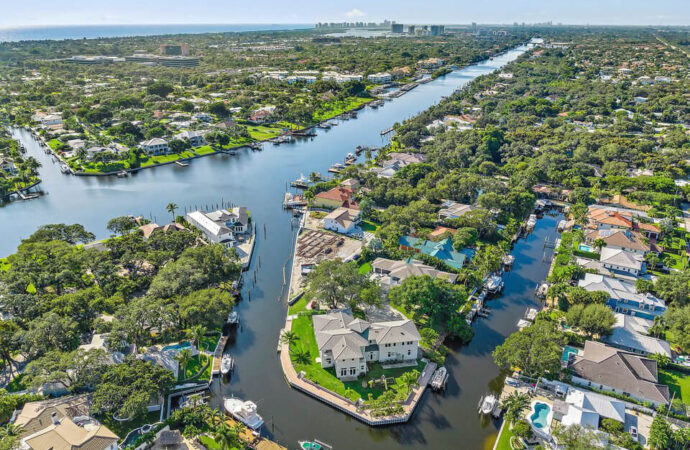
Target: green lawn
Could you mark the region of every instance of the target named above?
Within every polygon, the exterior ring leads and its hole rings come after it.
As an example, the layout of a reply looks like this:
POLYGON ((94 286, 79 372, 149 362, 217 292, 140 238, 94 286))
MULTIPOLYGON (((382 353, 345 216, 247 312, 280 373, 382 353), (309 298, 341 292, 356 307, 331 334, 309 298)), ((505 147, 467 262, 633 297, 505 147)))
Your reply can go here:
POLYGON ((209 352, 213 352, 217 345, 220 335, 220 331, 218 334, 208 335, 203 338, 200 345, 201 349, 199 350, 205 350, 209 352))
POLYGON ((54 150, 58 148, 61 144, 61 142, 57 139, 52 139, 48 141, 47 144, 50 148, 54 150))
POLYGON ((496 446, 496 450, 511 450, 510 440, 513 435, 512 431, 510 430, 507 424, 503 426, 501 434, 498 437, 498 442, 496 446))
POLYGON ((660 255, 662 260, 667 258, 672 261, 668 267, 673 269, 682 270, 685 268, 685 258, 675 254, 668 252, 664 252, 660 255))
POLYGON ((146 167, 158 164, 161 164, 175 161, 181 159, 189 158, 195 156, 194 152, 189 151, 185 151, 179 154, 174 154, 155 156, 151 156, 146 158, 142 158, 141 163, 141 167, 146 167))
POLYGON ((270 139, 276 137, 282 133, 282 127, 278 128, 259 125, 251 125, 246 127, 247 128, 252 138, 259 141, 270 139))
POLYGON ((204 146, 198 147, 194 149, 194 152, 199 155, 204 155, 208 154, 215 153, 215 151, 210 145, 206 145, 204 146))
POLYGON ((399 377, 404 373, 416 368, 420 373, 426 364, 418 360, 417 368, 411 367, 395 369, 384 369, 378 364, 369 364, 369 371, 365 377, 349 382, 342 382, 336 376, 333 368, 323 369, 320 364, 315 362, 319 354, 314 334, 311 316, 300 316, 292 322, 292 329, 299 337, 299 341, 292 345, 293 349, 300 349, 307 350, 310 355, 310 364, 297 363, 293 356, 293 364, 297 372, 304 371, 310 380, 353 401, 353 402, 361 398, 367 399, 370 393, 376 399, 383 391, 383 386, 377 385, 373 388, 369 388, 366 384, 366 380, 377 379, 382 375, 395 378, 399 377))
POLYGON ((129 432, 146 424, 153 424, 159 422, 160 418, 160 411, 152 411, 143 416, 127 422, 120 422, 108 417, 98 416, 97 418, 112 431, 120 437, 120 439, 124 439, 129 432))
POLYGON ((289 307, 289 314, 291 315, 306 311, 307 301, 305 296, 302 296, 299 300, 289 307))
POLYGON ((324 103, 313 115, 314 120, 319 122, 327 120, 339 115, 345 112, 356 108, 372 100, 371 98, 350 97, 344 100, 336 100, 324 103))
POLYGON ((7 258, 0 258, 0 271, 6 272, 10 270, 11 265, 8 261, 7 258))
POLYGON ((667 369, 659 369, 659 383, 667 385, 672 393, 675 393, 676 398, 680 398, 686 404, 690 405, 690 375, 667 369))
POLYGON ((196 380, 206 380, 210 379, 211 372, 210 357, 201 353, 196 356, 194 356, 188 364, 184 375, 181 370, 178 377, 178 381, 183 381, 193 377, 200 371, 205 364, 208 364, 204 371, 196 380))
POLYGON ((366 263, 359 267, 359 273, 362 274, 366 274, 370 273, 373 269, 370 263, 366 262, 368 263, 366 263))

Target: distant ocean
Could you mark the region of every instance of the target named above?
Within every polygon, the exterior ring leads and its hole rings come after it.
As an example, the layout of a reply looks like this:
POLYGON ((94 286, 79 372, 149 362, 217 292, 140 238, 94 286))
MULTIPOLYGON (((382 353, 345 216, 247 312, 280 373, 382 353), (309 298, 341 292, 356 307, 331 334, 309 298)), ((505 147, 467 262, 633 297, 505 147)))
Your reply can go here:
POLYGON ((313 24, 236 24, 214 25, 208 24, 174 25, 103 25, 69 26, 24 27, 16 28, 0 28, 0 42, 14 42, 28 40, 51 40, 104 38, 138 36, 166 35, 175 34, 191 34, 225 32, 271 31, 278 30, 290 30, 312 28, 313 24))

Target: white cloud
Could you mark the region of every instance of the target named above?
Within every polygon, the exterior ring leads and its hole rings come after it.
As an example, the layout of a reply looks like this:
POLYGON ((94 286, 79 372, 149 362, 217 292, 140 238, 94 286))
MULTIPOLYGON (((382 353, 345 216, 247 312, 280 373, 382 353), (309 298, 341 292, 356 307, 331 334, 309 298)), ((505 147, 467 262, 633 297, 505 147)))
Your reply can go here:
POLYGON ((353 9, 345 13, 345 15, 349 18, 360 18, 366 15, 364 12, 356 8, 353 8, 353 9))

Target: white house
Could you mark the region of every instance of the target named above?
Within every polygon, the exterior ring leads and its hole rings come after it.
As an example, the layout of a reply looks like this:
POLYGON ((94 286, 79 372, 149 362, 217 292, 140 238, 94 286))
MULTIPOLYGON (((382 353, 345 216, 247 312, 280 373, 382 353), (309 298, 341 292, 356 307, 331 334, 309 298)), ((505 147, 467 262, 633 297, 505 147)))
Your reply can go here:
POLYGON ((392 76, 390 73, 386 72, 380 72, 382 73, 377 73, 369 75, 367 78, 370 82, 378 84, 382 84, 389 83, 392 81, 392 76))
POLYGON ((188 222, 203 232, 206 237, 212 242, 217 243, 230 243, 235 240, 234 234, 238 233, 242 234, 247 232, 249 228, 249 216, 246 207, 236 207, 229 211, 224 209, 208 213, 201 211, 194 211, 187 214, 187 218, 188 222))
POLYGON ((161 138, 153 138, 140 143, 140 146, 144 152, 148 154, 153 156, 162 155, 170 153, 170 149, 168 145, 167 141, 161 138))
POLYGON ((441 208, 439 211, 439 220, 450 219, 454 219, 458 218, 471 211, 475 208, 470 205, 463 204, 448 200, 447 200, 442 203, 441 208))
POLYGON ((406 362, 412 363, 418 358, 418 345, 421 338, 413 322, 409 319, 394 321, 371 323, 361 319, 355 319, 346 311, 335 311, 328 314, 313 316, 314 331, 320 355, 321 364, 323 368, 334 367, 337 378, 344 379, 354 379, 368 371, 367 363, 379 362, 383 363, 406 362))
POLYGON ((600 256, 600 261, 605 269, 615 272, 621 272, 637 276, 645 271, 644 257, 642 255, 624 250, 604 247, 601 251, 600 256))
POLYGON ((422 276, 426 275, 435 278, 441 279, 454 284, 457 280, 458 275, 452 273, 441 271, 433 267, 426 265, 419 261, 410 258, 403 260, 394 260, 378 257, 371 263, 373 271, 371 279, 378 281, 382 288, 386 291, 393 287, 400 285, 403 281, 411 276, 422 276))
POLYGON ((205 140, 203 131, 184 131, 174 135, 174 139, 186 141, 190 144, 191 147, 200 147, 206 145, 206 141, 205 140))
POLYGON ((348 234, 354 232, 357 226, 361 221, 361 213, 359 210, 340 207, 333 211, 324 218, 324 228, 333 231, 344 234, 348 234))

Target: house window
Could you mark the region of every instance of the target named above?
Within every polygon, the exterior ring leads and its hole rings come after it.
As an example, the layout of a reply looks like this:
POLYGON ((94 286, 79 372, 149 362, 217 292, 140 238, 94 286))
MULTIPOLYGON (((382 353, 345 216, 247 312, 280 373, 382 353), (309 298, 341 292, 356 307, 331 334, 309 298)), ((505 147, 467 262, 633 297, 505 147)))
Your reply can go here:
POLYGON ((388 352, 388 358, 392 357, 391 356, 391 352, 388 352))
POLYGON ((411 356, 411 349, 408 349, 407 354, 409 356, 411 356))
POLYGON ((350 368, 350 375, 355 375, 357 370, 357 369, 353 367, 354 368, 350 368))
POLYGON ((342 370, 341 368, 341 376, 346 376, 347 374, 347 369, 343 368, 342 370))
POLYGON ((365 369, 365 366, 361 366, 360 369, 362 371, 366 370, 365 369))
POLYGON ((329 357, 327 360, 326 358, 326 363, 329 364, 331 364, 331 360, 329 357))

